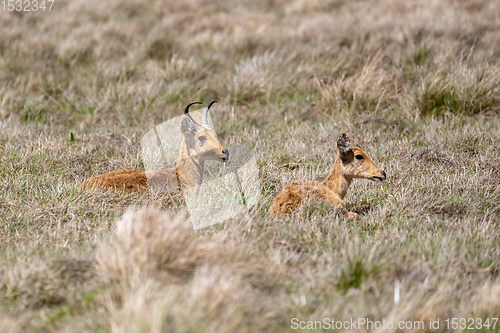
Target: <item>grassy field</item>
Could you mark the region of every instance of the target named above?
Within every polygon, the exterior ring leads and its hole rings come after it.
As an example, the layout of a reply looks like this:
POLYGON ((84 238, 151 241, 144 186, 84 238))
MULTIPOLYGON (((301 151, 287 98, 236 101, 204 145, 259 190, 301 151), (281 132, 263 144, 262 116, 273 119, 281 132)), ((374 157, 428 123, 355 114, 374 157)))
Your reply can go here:
MULTIPOLYGON (((0 331, 9 332, 291 332, 293 317, 299 321, 365 318, 375 321, 423 321, 425 326, 410 331, 447 331, 446 318, 499 318, 500 310, 500 2, 484 0, 372 1, 351 0, 130 1, 56 0, 50 12, 9 12, 0 7, 0 278, 0 331), (153 193, 115 193, 77 188, 86 177, 117 169, 143 169, 139 146, 143 135, 155 126, 179 114, 190 101, 219 99, 211 115, 223 144, 244 144, 254 149, 259 167, 262 197, 256 208, 233 220, 196 231, 186 228, 187 214, 182 197, 153 193), (337 153, 336 137, 348 129, 356 142, 389 177, 382 185, 355 179, 345 200, 350 210, 359 213, 357 220, 345 221, 325 202, 310 202, 285 218, 273 218, 266 213, 272 199, 286 183, 301 179, 322 180, 328 174, 337 153), (439 329, 430 329, 429 318, 440 319, 439 329)), ((498 324, 473 331, 500 332, 498 324)), ((371 331, 365 325, 351 331, 371 331)))

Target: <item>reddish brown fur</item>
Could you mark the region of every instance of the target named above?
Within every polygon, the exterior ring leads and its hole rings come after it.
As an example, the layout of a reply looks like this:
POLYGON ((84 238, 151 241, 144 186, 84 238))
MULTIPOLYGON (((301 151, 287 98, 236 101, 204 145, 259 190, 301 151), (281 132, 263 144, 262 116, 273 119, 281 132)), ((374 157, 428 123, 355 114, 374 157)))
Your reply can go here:
POLYGON ((144 171, 130 170, 116 170, 110 172, 92 177, 87 179, 82 183, 81 187, 99 187, 108 188, 114 190, 137 191, 143 191, 149 188, 146 175, 144 171))
MULTIPOLYGON (((148 183, 160 185, 169 192, 175 192, 181 189, 184 193, 188 193, 194 190, 203 180, 204 160, 211 160, 226 161, 228 157, 227 152, 222 145, 218 142, 215 132, 209 128, 197 129, 187 117, 183 116, 181 122, 181 130, 184 136, 179 151, 179 157, 175 168, 160 170, 147 171, 129 170, 116 170, 86 179, 79 187, 100 187, 113 190, 136 191, 144 191, 150 188, 148 183), (197 140, 202 136, 205 140, 197 140)), ((199 113, 194 113, 193 118, 198 124, 202 117, 199 113)))
POLYGON ((116 170, 89 178, 82 183, 81 187, 100 187, 115 190, 122 190, 132 192, 136 191, 141 192, 145 191, 149 189, 148 181, 155 184, 164 184, 168 186, 169 192, 173 192, 179 189, 178 182, 176 178, 175 168, 170 169, 153 171, 123 170, 116 170))
POLYGON ((323 182, 311 181, 297 181, 287 184, 274 199, 269 209, 270 213, 277 215, 283 215, 299 205, 306 200, 313 198, 330 202, 341 209, 343 213, 350 219, 356 217, 357 213, 348 212, 343 202, 343 199, 353 178, 362 178, 380 181, 386 179, 386 173, 374 164, 365 152, 358 148, 352 146, 352 138, 349 133, 345 132, 339 136, 337 143, 339 151, 336 157, 334 164, 329 174, 323 182), (355 158, 357 157, 361 156, 362 159, 355 158))

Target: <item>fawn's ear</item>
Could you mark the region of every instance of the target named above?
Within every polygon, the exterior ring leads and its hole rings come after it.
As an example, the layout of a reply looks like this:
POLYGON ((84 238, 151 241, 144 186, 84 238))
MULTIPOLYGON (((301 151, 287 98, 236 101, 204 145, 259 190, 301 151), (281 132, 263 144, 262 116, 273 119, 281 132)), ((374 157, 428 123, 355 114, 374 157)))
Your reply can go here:
POLYGON ((185 135, 192 134, 196 132, 196 124, 187 116, 182 116, 182 118, 180 128, 181 132, 185 135))
POLYGON ((339 135, 339 136, 337 140, 337 146, 342 156, 350 151, 351 151, 353 140, 351 136, 348 132, 344 132, 339 135))

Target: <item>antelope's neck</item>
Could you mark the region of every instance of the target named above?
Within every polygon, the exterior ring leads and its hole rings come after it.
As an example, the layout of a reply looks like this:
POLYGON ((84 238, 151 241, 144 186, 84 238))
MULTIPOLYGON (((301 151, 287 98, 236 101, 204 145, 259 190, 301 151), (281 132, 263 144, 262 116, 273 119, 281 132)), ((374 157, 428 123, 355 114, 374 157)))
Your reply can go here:
POLYGON ((203 182, 204 161, 200 161, 195 155, 190 152, 184 139, 183 140, 180 149, 178 162, 177 163, 177 169, 179 176, 181 188, 185 194, 191 193, 203 182))
POLYGON ((335 162, 329 174, 322 183, 322 184, 326 186, 331 190, 335 192, 340 198, 342 201, 345 196, 347 192, 352 179, 344 176, 342 170, 342 161, 339 154, 337 154, 335 162))

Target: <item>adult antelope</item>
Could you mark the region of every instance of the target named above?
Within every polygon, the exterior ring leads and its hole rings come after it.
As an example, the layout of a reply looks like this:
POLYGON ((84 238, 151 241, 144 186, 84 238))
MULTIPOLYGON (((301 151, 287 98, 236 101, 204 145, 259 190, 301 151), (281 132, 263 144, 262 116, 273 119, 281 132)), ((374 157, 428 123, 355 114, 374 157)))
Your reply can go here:
POLYGON ((348 132, 343 132, 337 139, 338 152, 333 166, 329 174, 323 182, 311 181, 297 181, 287 184, 274 199, 269 209, 270 213, 277 215, 283 215, 292 209, 300 205, 303 201, 314 198, 330 202, 341 209, 344 215, 350 219, 354 218, 358 215, 347 210, 343 201, 353 178, 362 178, 380 182, 386 179, 386 173, 375 164, 364 151, 359 148, 352 146, 353 139, 348 132))
POLYGON ((208 113, 211 106, 218 101, 212 101, 204 111, 201 116, 197 111, 192 117, 189 113, 189 108, 194 104, 203 104, 200 102, 193 102, 187 105, 181 120, 180 129, 183 135, 182 141, 180 147, 178 161, 174 168, 159 170, 148 171, 128 170, 117 170, 89 178, 84 181, 81 186, 88 187, 101 187, 114 190, 143 191, 149 189, 148 180, 150 184, 165 184, 166 189, 170 192, 177 192, 182 190, 182 194, 188 194, 193 192, 203 181, 204 164, 206 160, 213 160, 225 162, 229 159, 229 152, 219 143, 216 133, 208 124, 208 113))

